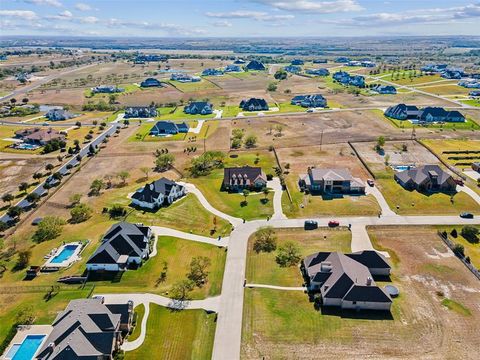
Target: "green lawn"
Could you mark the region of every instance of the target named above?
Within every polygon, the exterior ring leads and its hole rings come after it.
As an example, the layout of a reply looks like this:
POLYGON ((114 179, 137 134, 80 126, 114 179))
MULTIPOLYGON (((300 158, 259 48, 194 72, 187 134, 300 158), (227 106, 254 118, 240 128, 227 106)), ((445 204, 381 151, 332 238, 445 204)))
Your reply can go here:
POLYGON ((471 316, 471 310, 466 307, 462 304, 453 300, 446 298, 441 301, 441 304, 450 310, 455 312, 464 316, 471 316))
POLYGON ((223 107, 216 107, 216 109, 223 110, 222 117, 223 118, 236 117, 241 110, 238 105, 227 105, 223 107))
POLYGON ((154 304, 150 304, 150 313, 147 324, 147 332, 145 341, 139 349, 125 353, 125 359, 132 360, 138 359, 140 360, 152 358, 153 354, 155 359, 184 360, 206 360, 210 359, 212 354, 216 323, 215 324, 216 314, 208 314, 202 310, 193 310, 173 311, 154 304))
POLYGON ((401 77, 400 79, 396 80, 391 79, 391 77, 386 77, 382 79, 393 82, 400 85, 407 85, 405 86, 413 85, 417 85, 434 81, 443 80, 439 74, 431 75, 426 75, 415 77, 411 79, 408 76, 408 71, 406 71, 406 77, 404 78, 401 77))
POLYGON ((220 88, 211 82, 204 79, 200 80, 202 81, 196 82, 190 82, 184 83, 176 81, 169 81, 170 84, 179 90, 186 93, 207 90, 218 89, 220 88))
MULTIPOLYGON (((466 240, 461 234, 462 226, 446 226, 438 225, 436 228, 440 231, 447 231, 450 240, 456 243, 463 245, 465 250, 465 255, 470 257, 471 263, 478 269, 480 269, 480 243, 471 243, 466 240), (453 238, 450 233, 454 229, 456 229, 458 234, 457 238, 453 238)), ((479 230, 480 230, 480 227, 476 226, 479 230)))
POLYGON ((468 105, 478 107, 480 107, 480 99, 471 99, 469 100, 462 100, 461 102, 468 105))
POLYGON ((135 327, 133 331, 128 337, 128 341, 132 342, 133 341, 134 341, 140 336, 141 332, 141 325, 143 318, 145 314, 145 306, 144 304, 140 304, 134 308, 134 312, 136 315, 136 322, 135 327))
MULTIPOLYGON (((187 181, 194 183, 209 201, 211 205, 217 209, 230 215, 248 220, 263 218, 273 215, 273 191, 267 196, 268 201, 264 202, 264 196, 262 192, 259 193, 251 192, 247 199, 247 206, 242 206, 245 197, 240 193, 231 193, 224 191, 220 191, 222 186, 224 169, 215 169, 211 174, 197 178, 191 178, 187 181)), ((259 162, 255 164, 256 153, 238 153, 238 158, 227 158, 225 161, 225 167, 250 165, 251 166, 260 166, 264 170, 266 174, 273 173, 274 160, 272 152, 263 151, 259 153, 259 162)))
MULTIPOLYGON (((179 133, 174 135, 166 136, 149 136, 150 131, 155 124, 155 122, 147 122, 149 123, 144 123, 139 126, 135 134, 131 136, 128 140, 130 142, 136 142, 141 141, 150 142, 173 141, 184 140, 188 135, 188 133, 179 133)), ((188 123, 190 127, 195 127, 197 122, 193 121, 188 123)))
MULTIPOLYGON (((343 228, 333 229, 319 229, 312 231, 306 231, 302 229, 275 229, 277 240, 277 248, 288 241, 292 241, 298 245, 301 251, 302 258, 316 252, 323 251, 330 251, 351 252, 351 232, 343 228)), ((276 251, 269 253, 262 252, 256 253, 253 249, 253 245, 255 241, 255 235, 252 235, 249 240, 247 262, 246 278, 248 283, 252 283, 295 287, 302 286, 303 282, 303 278, 298 267, 294 266, 285 268, 280 267, 275 261, 276 251)))
POLYGON ((226 253, 225 249, 211 245, 197 242, 170 237, 159 237, 157 246, 158 254, 144 263, 141 267, 135 270, 125 272, 120 280, 115 280, 115 282, 105 281, 95 281, 97 293, 124 292, 147 292, 160 294, 168 296, 168 291, 175 282, 185 279, 188 272, 190 263, 193 257, 200 256, 206 256, 211 260, 211 264, 208 269, 209 273, 208 282, 201 288, 196 288, 191 294, 192 298, 197 299, 219 295, 221 291, 226 253), (166 280, 162 281, 159 277, 167 262, 166 280))
POLYGON ((2 139, 9 138, 13 138, 15 135, 15 131, 21 130, 26 127, 19 126, 0 125, 0 152, 16 153, 23 154, 38 154, 42 152, 42 148, 41 147, 35 150, 25 150, 15 149, 8 147, 15 143, 12 141, 4 140, 2 139))

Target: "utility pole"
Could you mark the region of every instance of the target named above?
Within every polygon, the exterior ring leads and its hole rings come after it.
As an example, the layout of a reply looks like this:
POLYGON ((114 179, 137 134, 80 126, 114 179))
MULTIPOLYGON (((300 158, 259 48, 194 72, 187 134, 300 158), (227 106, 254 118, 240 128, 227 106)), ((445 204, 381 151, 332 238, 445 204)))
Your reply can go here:
POLYGON ((323 134, 324 130, 322 128, 321 132, 320 145, 320 151, 322 151, 323 139, 323 134))

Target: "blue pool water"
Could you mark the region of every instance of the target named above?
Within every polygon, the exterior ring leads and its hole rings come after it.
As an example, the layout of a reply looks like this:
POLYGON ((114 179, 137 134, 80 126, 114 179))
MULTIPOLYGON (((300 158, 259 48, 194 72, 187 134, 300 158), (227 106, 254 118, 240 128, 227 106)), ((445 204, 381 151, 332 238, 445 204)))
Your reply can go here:
POLYGON ((52 258, 53 259, 49 262, 52 263, 61 263, 70 258, 75 251, 77 249, 78 245, 66 245, 59 254, 52 258))
POLYGON ((34 150, 38 148, 39 146, 31 144, 23 143, 17 145, 17 149, 28 150, 34 150))
MULTIPOLYGON (((45 335, 27 335, 24 340, 19 346, 16 350, 13 356, 12 360, 32 360, 38 348, 39 348, 45 337, 45 335)), ((13 348, 8 352, 10 353, 13 348)))
POLYGON ((410 169, 414 168, 414 166, 408 165, 398 165, 400 166, 395 166, 394 169, 398 171, 410 170, 410 169))

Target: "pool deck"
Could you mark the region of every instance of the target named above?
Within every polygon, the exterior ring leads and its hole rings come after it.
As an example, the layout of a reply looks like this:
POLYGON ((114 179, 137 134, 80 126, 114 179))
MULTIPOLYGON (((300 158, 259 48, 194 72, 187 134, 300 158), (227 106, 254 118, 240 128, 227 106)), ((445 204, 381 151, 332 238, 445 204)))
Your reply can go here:
POLYGON ((81 259, 80 254, 83 250, 82 246, 83 246, 82 242, 73 242, 69 243, 66 243, 60 246, 54 254, 48 259, 46 261, 43 266, 44 267, 55 267, 64 268, 69 266, 75 262, 81 259), (70 245, 77 245, 77 249, 75 249, 74 253, 67 259, 65 261, 58 263, 52 263, 51 261, 62 252, 65 247, 70 245))
POLYGON ((27 335, 46 335, 42 343, 37 350, 41 348, 43 344, 47 339, 49 334, 52 332, 53 328, 51 325, 21 325, 17 328, 17 332, 16 334, 6 349, 4 354, 0 356, 0 360, 10 360, 6 356, 14 344, 20 344, 23 342, 27 335))

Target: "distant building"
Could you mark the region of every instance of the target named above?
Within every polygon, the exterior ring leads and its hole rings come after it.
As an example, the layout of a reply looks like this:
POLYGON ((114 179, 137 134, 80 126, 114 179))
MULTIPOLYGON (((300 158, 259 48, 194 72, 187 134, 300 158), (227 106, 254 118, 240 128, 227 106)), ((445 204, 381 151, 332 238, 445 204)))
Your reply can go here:
POLYGON ((428 72, 440 72, 446 70, 448 66, 447 64, 430 64, 423 66, 421 69, 421 71, 428 72))
POLYGON ((373 273, 390 274, 390 267, 383 256, 374 251, 364 251, 359 253, 347 254, 336 252, 321 252, 310 255, 303 259, 301 267, 307 282, 310 291, 319 291, 323 307, 331 306, 355 310, 377 310, 390 311, 392 300, 385 290, 378 286, 373 279, 373 273))
POLYGON ((201 78, 197 76, 191 76, 187 74, 181 73, 175 73, 171 75, 171 79, 172 81, 176 81, 184 83, 191 82, 197 82, 201 81, 201 78))
POLYGON ((375 67, 376 65, 376 63, 369 60, 352 60, 348 62, 347 61, 346 66, 354 67, 352 66, 365 67, 375 67))
POLYGON ((142 188, 137 190, 132 196, 132 204, 143 208, 152 209, 150 210, 156 209, 164 205, 169 205, 179 198, 185 195, 186 193, 185 187, 177 183, 166 178, 162 178, 158 180, 146 185, 142 188))
POLYGON ((447 79, 460 79, 464 76, 464 72, 462 70, 456 69, 447 69, 441 72, 441 77, 447 79))
POLYGON ((362 88, 365 87, 365 79, 363 76, 357 75, 352 76, 348 73, 343 71, 339 71, 333 74, 333 79, 339 82, 344 85, 350 85, 362 88))
POLYGON ((116 86, 108 85, 101 85, 99 86, 98 86, 91 88, 92 93, 115 93, 124 92, 124 89, 116 86))
POLYGON ((437 165, 424 165, 412 169, 396 172, 394 176, 395 180, 403 187, 408 190, 416 190, 420 192, 454 192, 457 185, 452 176, 443 170, 437 165))
POLYGON ((475 89, 475 91, 471 91, 469 92, 469 96, 474 97, 480 97, 480 90, 476 91, 475 89))
POLYGON ((396 94, 397 92, 396 88, 394 86, 388 85, 384 85, 376 84, 375 86, 371 87, 371 90, 376 92, 380 94, 396 94))
POLYGON ((304 190, 308 190, 310 193, 327 194, 363 194, 365 191, 365 185, 361 179, 353 177, 348 169, 308 168, 307 173, 299 176, 299 187, 304 190))
POLYGON ((473 162, 471 166, 473 170, 480 173, 480 162, 473 162))
POLYGON ((74 117, 74 115, 66 110, 62 109, 55 108, 50 110, 45 114, 46 118, 51 121, 61 121, 70 119, 74 117))
POLYGON ((419 113, 420 112, 418 108, 415 105, 397 104, 399 105, 391 106, 386 110, 384 114, 388 117, 399 120, 416 119, 418 119, 419 113))
POLYGON ((15 132, 15 137, 23 140, 23 142, 31 144, 43 146, 49 142, 54 140, 65 141, 65 135, 57 131, 50 128, 49 129, 41 128, 29 128, 25 129, 19 130, 15 132))
POLYGON ((241 65, 246 63, 246 61, 242 59, 238 58, 240 59, 236 59, 234 62, 234 64, 241 65))
POLYGON ((440 107, 427 107, 422 110, 420 110, 419 115, 419 121, 428 123, 433 122, 465 122, 465 118, 460 112, 455 110, 453 111, 448 111, 440 107))
POLYGON ((220 76, 224 75, 224 72, 221 70, 210 68, 208 68, 204 70, 203 69, 202 76, 220 76))
POLYGON ((250 71, 262 71, 266 70, 266 67, 260 62, 256 60, 252 60, 246 65, 246 69, 250 71))
POLYGON ((100 245, 86 263, 86 267, 88 271, 124 271, 130 266, 137 266, 141 264, 143 260, 147 260, 150 251, 149 246, 149 242, 152 235, 151 228, 140 224, 134 224, 126 222, 120 222, 112 226, 103 237, 100 245))
POLYGON ((327 107, 327 100, 320 94, 313 94, 311 95, 298 95, 293 98, 292 97, 291 104, 294 105, 298 105, 307 108, 327 107))
POLYGON ((335 59, 335 63, 347 63, 351 60, 347 57, 339 57, 335 59))
POLYGON ((323 64, 327 63, 327 59, 314 59, 313 62, 313 64, 323 64))
POLYGON ((241 72, 243 71, 241 67, 237 65, 233 64, 229 64, 231 65, 227 65, 224 69, 225 74, 226 73, 231 72, 241 72))
POLYGON ((239 189, 250 188, 261 189, 267 185, 267 178, 261 167, 255 167, 245 166, 243 167, 236 167, 224 168, 224 172, 223 187, 226 190, 232 190, 234 191, 239 189))
POLYGON ((213 104, 206 102, 191 102, 186 106, 184 108, 184 113, 192 115, 205 115, 212 114, 213 112, 213 104))
POLYGON ((308 69, 304 72, 306 72, 306 74, 317 76, 328 76, 330 73, 328 69, 324 68, 321 68, 317 69, 308 69))
POLYGON ((157 115, 157 110, 155 106, 139 106, 135 107, 128 107, 125 109, 125 113, 124 117, 128 119, 129 118, 149 118, 156 117, 157 115))
POLYGON ((480 80, 474 79, 467 79, 459 82, 458 81, 458 85, 467 88, 480 88, 480 80))
POLYGON ((301 59, 294 59, 291 61, 291 65, 297 66, 300 65, 304 65, 304 61, 301 59))
POLYGON ((290 73, 297 74, 301 72, 302 70, 303 69, 299 66, 293 65, 289 65, 285 67, 284 68, 285 71, 290 73))
POLYGON ((245 111, 268 111, 269 109, 268 103, 264 99, 256 98, 251 98, 247 100, 242 100, 239 106, 245 111))
POLYGON ((149 135, 154 136, 160 136, 170 134, 187 133, 189 129, 189 127, 185 122, 178 124, 175 123, 170 121, 157 121, 154 126, 150 129, 149 135))
POLYGON ((140 86, 143 87, 161 87, 163 86, 161 82, 158 80, 154 78, 148 78, 141 82, 140 86))
POLYGON ((154 62, 164 62, 168 60, 168 58, 166 55, 148 54, 141 54, 137 56, 134 61, 137 63, 154 62))

